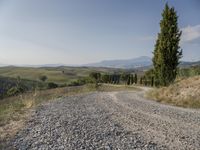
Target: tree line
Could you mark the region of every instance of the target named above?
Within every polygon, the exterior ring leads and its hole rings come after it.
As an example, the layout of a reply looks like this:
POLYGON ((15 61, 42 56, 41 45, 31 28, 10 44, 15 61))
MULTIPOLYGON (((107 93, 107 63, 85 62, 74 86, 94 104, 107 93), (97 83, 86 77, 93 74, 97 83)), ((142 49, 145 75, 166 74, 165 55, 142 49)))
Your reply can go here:
POLYGON ((154 77, 150 75, 146 74, 142 76, 138 76, 137 73, 123 73, 119 74, 115 73, 111 74, 102 74, 98 72, 91 72, 89 76, 92 80, 93 78, 93 82, 97 85, 100 83, 115 84, 122 84, 129 85, 138 84, 148 86, 155 86, 154 77), (149 77, 151 76, 151 78, 149 77))

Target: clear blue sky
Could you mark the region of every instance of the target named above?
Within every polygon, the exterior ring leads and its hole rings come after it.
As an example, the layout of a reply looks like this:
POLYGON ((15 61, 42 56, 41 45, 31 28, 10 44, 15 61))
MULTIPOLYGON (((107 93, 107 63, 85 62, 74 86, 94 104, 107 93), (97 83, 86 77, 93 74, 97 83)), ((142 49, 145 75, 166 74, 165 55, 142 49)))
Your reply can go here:
MULTIPOLYGON (((161 18, 161 13, 166 2, 165 0, 0 0, 0 63, 9 64, 46 64, 53 63, 76 64, 83 64, 108 59, 121 59, 132 58, 140 56, 152 56, 156 36, 159 31, 159 22, 161 18)), ((174 6, 178 13, 179 17, 179 27, 183 30, 183 34, 181 44, 184 54, 183 60, 200 60, 200 0, 168 0, 169 6, 174 6)))

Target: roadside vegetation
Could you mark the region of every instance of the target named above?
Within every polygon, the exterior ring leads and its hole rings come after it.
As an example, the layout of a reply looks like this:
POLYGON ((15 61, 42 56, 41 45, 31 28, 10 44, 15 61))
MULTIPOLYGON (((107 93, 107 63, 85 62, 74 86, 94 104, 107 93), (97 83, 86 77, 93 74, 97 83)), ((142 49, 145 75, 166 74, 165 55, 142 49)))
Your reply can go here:
POLYGON ((178 72, 178 78, 186 78, 200 75, 200 65, 196 65, 198 66, 194 66, 185 68, 180 68, 178 72))
POLYGON ((167 87, 163 87, 155 89, 149 92, 147 96, 148 97, 157 101, 158 102, 160 102, 178 106, 190 108, 200 108, 200 76, 193 76, 195 77, 184 78, 180 79, 182 78, 177 79, 177 81, 173 84, 167 87))
POLYGON ((0 76, 0 100, 7 97, 12 96, 18 95, 18 94, 37 89, 43 90, 41 89, 46 89, 48 85, 45 83, 43 83, 39 81, 34 81, 26 79, 22 79, 18 76, 17 78, 13 78, 0 76))

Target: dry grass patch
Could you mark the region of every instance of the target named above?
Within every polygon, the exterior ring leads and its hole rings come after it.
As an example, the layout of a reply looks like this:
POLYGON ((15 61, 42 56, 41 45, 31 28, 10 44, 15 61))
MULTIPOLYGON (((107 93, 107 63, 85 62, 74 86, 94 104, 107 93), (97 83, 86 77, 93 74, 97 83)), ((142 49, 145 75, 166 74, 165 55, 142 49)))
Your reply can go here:
POLYGON ((168 103, 174 105, 183 107, 196 108, 200 108, 200 76, 194 76, 196 77, 192 77, 185 79, 181 79, 172 85, 168 86, 170 87, 165 87, 153 90, 148 93, 148 97, 152 98, 157 101, 159 102, 168 103))

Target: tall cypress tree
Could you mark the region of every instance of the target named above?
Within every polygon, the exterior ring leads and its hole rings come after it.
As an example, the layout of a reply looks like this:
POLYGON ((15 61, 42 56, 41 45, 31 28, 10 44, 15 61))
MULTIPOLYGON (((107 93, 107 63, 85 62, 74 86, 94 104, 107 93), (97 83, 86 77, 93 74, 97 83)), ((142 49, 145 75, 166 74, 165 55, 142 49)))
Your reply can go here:
POLYGON ((133 74, 131 74, 130 77, 130 84, 132 85, 134 82, 133 74))
POLYGON ((181 32, 178 27, 178 17, 176 12, 174 8, 173 7, 171 8, 166 4, 162 14, 162 19, 160 22, 160 32, 158 36, 153 54, 154 54, 153 60, 155 77, 161 86, 166 86, 173 82, 174 82, 175 79, 177 74, 177 68, 179 64, 179 61, 182 56, 182 50, 180 50, 179 42, 181 36, 181 32))
POLYGON ((130 85, 131 82, 130 73, 127 77, 127 85, 130 85))
POLYGON ((136 73, 134 78, 135 84, 137 84, 137 75, 136 73))

